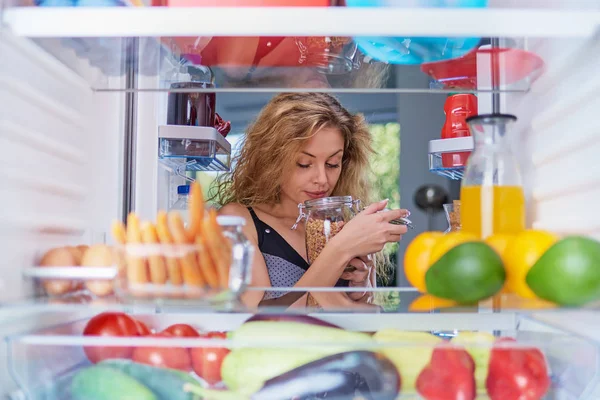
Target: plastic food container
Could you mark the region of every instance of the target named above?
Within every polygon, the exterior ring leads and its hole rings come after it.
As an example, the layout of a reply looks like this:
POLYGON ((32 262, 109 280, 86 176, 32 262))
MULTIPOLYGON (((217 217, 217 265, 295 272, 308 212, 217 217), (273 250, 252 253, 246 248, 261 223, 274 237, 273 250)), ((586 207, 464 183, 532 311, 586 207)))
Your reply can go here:
POLYGON ((32 281, 37 294, 52 298, 68 298, 79 295, 89 295, 96 298, 110 297, 113 293, 113 282, 116 276, 116 269, 113 257, 114 249, 104 244, 96 244, 91 246, 85 245, 52 247, 41 254, 36 266, 23 269, 23 277, 32 281))
POLYGON ((443 206, 449 227, 445 232, 446 233, 457 231, 461 231, 460 214, 460 200, 454 200, 453 203, 445 204, 443 206))
MULTIPOLYGON (((378 61, 392 64, 409 65, 415 65, 457 58, 463 56, 477 47, 481 38, 474 37, 355 37, 357 44, 362 53, 378 61)), ((345 0, 346 7, 389 7, 438 8, 480 8, 487 7, 489 0, 345 0)))
MULTIPOLYGON (((248 314, 205 314, 202 318, 194 313, 132 313, 107 316, 122 321, 130 336, 82 335, 91 320, 87 318, 10 335, 5 340, 7 368, 31 400, 83 398, 93 398, 95 388, 101 386, 111 397, 133 393, 108 381, 106 374, 97 375, 98 361, 114 376, 135 378, 137 392, 156 390, 169 399, 195 397, 183 391, 184 385, 196 387, 205 395, 207 389, 213 389, 214 398, 223 393, 231 398, 249 398, 248 393, 259 399, 272 398, 274 392, 279 398, 392 399, 459 398, 508 399, 503 393, 514 393, 521 398, 531 392, 531 399, 597 399, 598 380, 600 345, 588 335, 578 335, 566 330, 567 322, 543 323, 548 315, 565 320, 567 312, 536 314, 537 318, 505 310, 501 313, 492 313, 487 309, 472 314, 456 311, 450 315, 424 313, 417 315, 402 313, 390 315, 344 314, 320 314, 318 319, 303 314, 287 314, 280 322, 278 315, 256 314, 257 322, 245 324, 248 314), (192 329, 213 333, 199 337, 137 336, 140 324, 159 333, 175 324, 187 324, 192 329), (338 325, 343 329, 334 329, 317 323, 338 325), (73 384, 88 376, 87 385, 73 384)), ((597 318, 596 310, 582 310, 570 319, 593 321, 597 318)), ((402 294, 402 303, 411 298, 397 291, 402 294)))
POLYGON ((235 300, 250 281, 251 274, 252 248, 240 229, 245 223, 244 218, 226 217, 219 217, 218 221, 226 240, 208 238, 209 235, 193 244, 128 244, 116 247, 116 257, 118 264, 118 276, 115 290, 118 296, 125 299, 191 299, 210 304, 235 300))

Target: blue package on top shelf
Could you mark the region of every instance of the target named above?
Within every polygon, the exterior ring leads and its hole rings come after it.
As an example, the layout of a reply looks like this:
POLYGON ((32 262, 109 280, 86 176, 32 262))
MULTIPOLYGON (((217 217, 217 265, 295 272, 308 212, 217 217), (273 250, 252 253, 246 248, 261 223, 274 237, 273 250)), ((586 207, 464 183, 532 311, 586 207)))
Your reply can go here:
POLYGON ((469 8, 478 8, 487 6, 488 0, 345 0, 346 6, 351 7, 413 7, 417 8, 422 7, 429 7, 446 8, 450 7, 469 8))
MULTIPOLYGON (((393 64, 416 65, 438 61, 454 59, 463 56, 480 45, 481 38, 470 37, 458 38, 450 38, 440 37, 436 38, 422 37, 357 37, 355 40, 360 50, 367 56, 377 61, 393 64)), ((483 8, 488 6, 488 0, 346 0, 346 7, 383 7, 446 8, 483 8)))

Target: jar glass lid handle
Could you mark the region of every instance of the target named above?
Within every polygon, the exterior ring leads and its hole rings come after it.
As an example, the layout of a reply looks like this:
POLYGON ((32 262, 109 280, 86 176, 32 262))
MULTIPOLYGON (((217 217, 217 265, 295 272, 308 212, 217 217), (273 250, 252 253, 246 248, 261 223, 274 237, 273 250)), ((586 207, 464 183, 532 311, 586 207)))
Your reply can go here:
POLYGON ((293 226, 292 225, 291 230, 295 230, 302 219, 306 218, 308 216, 304 213, 304 209, 305 207, 303 203, 299 203, 298 205, 299 215, 293 226))

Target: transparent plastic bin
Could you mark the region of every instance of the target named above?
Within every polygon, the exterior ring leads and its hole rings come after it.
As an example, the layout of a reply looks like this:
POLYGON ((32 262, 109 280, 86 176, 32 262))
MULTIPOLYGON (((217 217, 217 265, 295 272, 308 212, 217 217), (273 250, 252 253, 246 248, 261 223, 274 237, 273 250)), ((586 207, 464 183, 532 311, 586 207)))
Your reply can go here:
POLYGON ((203 245, 199 244, 172 245, 132 244, 117 247, 118 273, 116 284, 116 295, 125 300, 176 300, 188 299, 198 303, 217 304, 236 300, 248 282, 249 266, 239 263, 247 263, 250 259, 236 260, 237 255, 233 252, 221 253, 219 260, 215 259, 203 245))
MULTIPOLYGON (((537 364, 547 379, 548 389, 542 399, 595 399, 599 385, 599 343, 548 326, 526 316, 516 315, 510 328, 483 317, 474 331, 452 330, 452 324, 447 322, 445 335, 431 331, 408 330, 412 325, 410 315, 354 316, 319 315, 320 323, 338 325, 341 329, 305 323, 307 315, 262 313, 258 321, 245 323, 252 314, 129 314, 133 318, 143 323, 154 332, 160 332, 173 324, 188 324, 198 331, 227 332, 227 336, 220 334, 198 337, 82 336, 89 318, 7 338, 8 367, 23 395, 32 400, 75 399, 73 385, 76 376, 92 369, 90 357, 118 355, 126 361, 102 361, 106 367, 121 371, 130 376, 135 375, 137 381, 156 393, 166 388, 169 398, 183 398, 185 385, 199 386, 206 385, 214 389, 229 391, 233 399, 266 398, 266 390, 277 390, 278 398, 294 398, 301 393, 289 389, 294 387, 308 394, 327 392, 327 399, 375 398, 380 399, 419 399, 419 378, 425 368, 435 363, 433 356, 436 351, 467 351, 475 363, 474 377, 478 399, 489 399, 485 389, 486 373, 478 366, 489 365, 490 358, 502 351, 515 355, 511 368, 499 368, 513 374, 527 366, 521 355, 527 352, 537 354, 537 364), (180 369, 176 376, 163 367, 145 369, 129 360, 140 360, 145 352, 179 357, 164 362, 180 369), (515 339, 500 344, 496 341, 499 337, 515 339), (298 385, 281 386, 282 382, 297 382, 298 385), (223 379, 214 378, 215 368, 223 379)), ((94 390, 100 387, 120 393, 126 390, 112 382, 108 384, 101 376, 91 376, 83 390, 94 390)), ((432 386, 440 383, 435 374, 427 379, 432 386)))
POLYGON ((93 267, 74 266, 54 267, 37 267, 27 268, 23 270, 23 277, 34 281, 35 288, 37 293, 56 299, 65 298, 70 298, 83 295, 87 295, 99 298, 109 297, 113 295, 114 291, 113 282, 117 275, 117 266, 93 267))

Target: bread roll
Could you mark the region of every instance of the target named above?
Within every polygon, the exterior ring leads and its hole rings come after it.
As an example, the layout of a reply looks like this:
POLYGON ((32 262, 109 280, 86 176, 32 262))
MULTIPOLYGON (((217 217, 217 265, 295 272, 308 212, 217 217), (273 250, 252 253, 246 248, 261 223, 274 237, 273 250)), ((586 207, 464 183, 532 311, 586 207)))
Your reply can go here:
POLYGON ((74 246, 67 246, 66 249, 70 251, 73 257, 74 261, 74 262, 71 266, 78 266, 81 264, 81 260, 83 255, 83 252, 78 248, 74 246))
POLYGON ((87 245, 77 245, 79 246, 75 246, 79 251, 81 255, 82 257, 83 255, 88 248, 89 250, 89 246, 87 245))
MULTIPOLYGON (((98 244, 90 247, 85 251, 81 263, 82 267, 109 267, 114 266, 115 262, 113 251, 109 246, 102 244, 98 244)), ((94 294, 101 297, 109 295, 113 293, 113 282, 109 280, 98 280, 94 281, 86 281, 85 285, 88 290, 94 294)))
MULTIPOLYGON (((61 267, 77 265, 76 259, 72 251, 67 247, 62 247, 60 248, 55 248, 48 251, 44 254, 39 264, 40 267, 61 267)), ((52 295, 62 295, 74 289, 74 283, 70 280, 43 280, 42 285, 47 294, 52 295)))
MULTIPOLYGON (((86 245, 79 245, 77 246, 73 246, 69 247, 69 248, 75 257, 77 264, 75 265, 80 266, 81 262, 84 252, 90 247, 86 245)), ((81 281, 75 281, 74 284, 74 288, 75 290, 79 290, 83 289, 84 285, 85 284, 81 281)))

